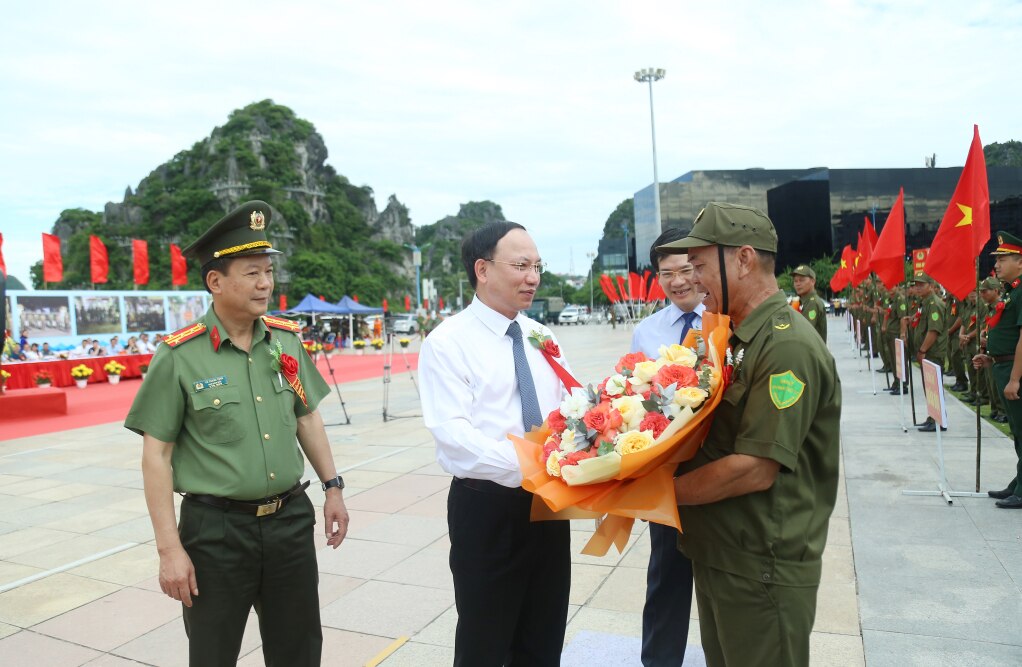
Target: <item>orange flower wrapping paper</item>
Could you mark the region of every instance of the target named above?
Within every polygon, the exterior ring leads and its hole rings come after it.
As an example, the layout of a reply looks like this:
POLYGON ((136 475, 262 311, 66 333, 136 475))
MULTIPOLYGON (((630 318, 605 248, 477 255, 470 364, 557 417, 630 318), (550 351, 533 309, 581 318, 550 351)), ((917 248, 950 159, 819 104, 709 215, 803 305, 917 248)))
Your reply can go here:
MULTIPOLYGON (((508 436, 515 447, 523 475, 522 487, 533 494, 532 520, 563 520, 583 518, 603 519, 582 553, 595 556, 605 555, 613 543, 622 553, 636 518, 681 528, 675 497, 673 474, 678 464, 694 457, 706 436, 715 410, 726 388, 722 381, 693 418, 672 437, 650 448, 623 456, 619 473, 613 480, 574 487, 548 474, 542 457, 543 448, 549 429, 547 423, 523 437, 508 436)), ((724 366, 730 334, 729 318, 704 311, 702 333, 707 346, 707 355, 713 362, 715 375, 720 376, 724 366)), ((685 344, 692 348, 696 333, 690 331, 685 344)))

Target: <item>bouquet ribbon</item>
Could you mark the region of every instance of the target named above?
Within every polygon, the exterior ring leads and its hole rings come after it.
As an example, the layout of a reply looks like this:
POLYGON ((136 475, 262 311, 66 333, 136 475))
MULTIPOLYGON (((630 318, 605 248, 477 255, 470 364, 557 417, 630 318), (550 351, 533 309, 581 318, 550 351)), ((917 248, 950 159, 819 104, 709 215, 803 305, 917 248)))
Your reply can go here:
MULTIPOLYGON (((522 488, 534 494, 531 515, 533 521, 596 518, 600 525, 581 553, 597 556, 605 555, 613 543, 621 553, 627 542, 635 519, 642 519, 682 529, 677 509, 674 485, 674 473, 678 464, 694 457, 708 432, 713 414, 727 387, 722 381, 692 419, 673 436, 647 449, 623 456, 619 474, 613 479, 595 484, 571 486, 547 473, 543 457, 543 445, 550 430, 546 423, 522 437, 508 435, 515 447, 523 477, 522 488)), ((707 346, 707 355, 721 376, 730 336, 729 317, 705 312, 703 316, 703 336, 707 346)), ((691 331, 685 342, 693 340, 696 332, 691 331)))

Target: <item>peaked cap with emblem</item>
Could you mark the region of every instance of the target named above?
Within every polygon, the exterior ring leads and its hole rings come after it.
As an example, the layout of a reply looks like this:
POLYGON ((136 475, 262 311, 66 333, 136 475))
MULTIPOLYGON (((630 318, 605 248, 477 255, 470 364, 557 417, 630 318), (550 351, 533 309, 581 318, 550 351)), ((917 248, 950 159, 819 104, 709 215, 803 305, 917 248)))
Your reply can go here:
POLYGON ((1005 232, 997 232, 997 248, 989 254, 997 256, 998 255, 1022 254, 1022 241, 1012 234, 1005 232))
POLYGON ((980 290, 999 290, 1001 285, 1000 281, 996 278, 992 276, 989 276, 980 283, 980 290))
POLYGON ((184 256, 197 258, 201 267, 216 259, 231 258, 252 255, 271 255, 283 253, 273 249, 266 236, 266 228, 271 218, 271 208, 266 202, 255 200, 245 203, 228 213, 182 251, 184 256))
POLYGON ((687 237, 678 241, 659 246, 657 250, 666 254, 682 254, 689 248, 716 245, 737 247, 748 245, 756 249, 773 253, 777 252, 778 238, 774 226, 766 214, 756 208, 735 204, 710 202, 697 216, 687 237))
POLYGON ((907 281, 909 284, 918 283, 927 283, 935 286, 938 285, 937 281, 930 276, 924 273, 920 273, 915 275, 907 281))
POLYGON ((816 276, 815 271, 807 265, 803 264, 797 267, 791 272, 793 276, 796 275, 804 276, 815 280, 816 276))

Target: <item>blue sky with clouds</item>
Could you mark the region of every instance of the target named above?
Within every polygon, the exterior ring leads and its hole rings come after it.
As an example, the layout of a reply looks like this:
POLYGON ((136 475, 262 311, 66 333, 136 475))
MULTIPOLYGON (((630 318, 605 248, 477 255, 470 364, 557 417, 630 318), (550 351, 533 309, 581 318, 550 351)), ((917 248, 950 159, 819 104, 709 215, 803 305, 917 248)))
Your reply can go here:
POLYGON ((236 108, 269 97, 315 124, 330 150, 329 163, 356 184, 373 187, 381 208, 391 193, 409 207, 414 224, 430 224, 469 200, 493 199, 510 218, 529 226, 542 254, 558 272, 587 266, 585 253, 594 251, 605 220, 618 203, 652 181, 648 93, 631 75, 639 67, 664 67, 668 76, 654 85, 660 179, 666 181, 692 169, 923 166, 923 156, 936 152, 939 166, 961 165, 977 122, 985 143, 1022 138, 1017 67, 1022 58, 1022 4, 1005 0, 969 2, 930 1, 650 2, 392 2, 357 3, 183 2, 46 2, 7 8, 0 41, 0 231, 9 272, 28 282, 28 266, 41 258, 40 232, 48 231, 63 208, 100 209, 177 152, 204 138, 236 108))

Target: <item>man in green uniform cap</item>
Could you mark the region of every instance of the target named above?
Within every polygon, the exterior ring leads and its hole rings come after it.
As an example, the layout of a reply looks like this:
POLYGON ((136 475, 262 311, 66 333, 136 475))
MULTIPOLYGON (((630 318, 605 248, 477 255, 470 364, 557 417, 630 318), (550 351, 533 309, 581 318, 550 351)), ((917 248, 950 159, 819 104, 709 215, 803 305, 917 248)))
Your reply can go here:
MULTIPOLYGON (((996 277, 990 276, 982 281, 980 285, 978 306, 977 327, 980 331, 978 353, 985 353, 988 324, 988 320, 995 315, 1001 301, 1000 296, 1001 283, 996 277)), ((1004 410, 1003 397, 997 390, 993 377, 992 369, 984 367, 977 369, 980 385, 985 388, 985 393, 990 405, 990 418, 997 423, 1007 423, 1007 417, 1004 410)))
MULTIPOLYGON (((913 277, 912 282, 915 286, 916 294, 921 301, 921 315, 917 329, 918 343, 916 350, 916 359, 921 365, 924 359, 932 362, 943 368, 947 347, 946 305, 935 290, 937 284, 931 276, 921 274, 913 277)), ((926 422, 917 430, 925 432, 935 431, 937 427, 932 417, 927 417, 926 422)), ((946 426, 940 428, 946 431, 946 426)))
MULTIPOLYGON (((891 290, 886 316, 884 342, 890 361, 890 367, 893 371, 897 365, 896 340, 900 338, 903 326, 903 320, 908 314, 908 301, 904 293, 904 288, 900 285, 891 290)), ((895 378, 889 390, 894 396, 908 390, 902 388, 900 379, 895 378)))
MULTIPOLYGON (((982 403, 986 401, 985 390, 978 381, 977 369, 973 367, 971 360, 978 352, 978 315, 977 290, 970 291, 958 312, 958 316, 961 322, 957 337, 956 343, 966 364, 966 373, 968 380, 967 395, 961 399, 967 403, 982 403), (982 394, 983 400, 979 399, 982 394)), ((949 346, 954 347, 950 342, 949 346)))
POLYGON ((708 294, 704 302, 708 311, 729 314, 733 323, 731 379, 704 444, 675 482, 683 530, 678 546, 693 562, 702 644, 708 665, 809 665, 809 647, 829 518, 835 504, 838 476, 841 387, 833 357, 809 322, 789 307, 773 276, 778 237, 768 216, 751 207, 710 202, 697 218, 688 238, 659 247, 661 252, 688 253, 697 287, 708 294))
POLYGON ((799 309, 802 314, 813 326, 825 343, 827 339, 827 331, 826 308, 825 304, 815 290, 816 276, 815 271, 807 265, 803 264, 795 268, 792 272, 794 290, 800 299, 799 309))
POLYGON ((1020 380, 1022 376, 1022 338, 1019 331, 1022 326, 1022 291, 1018 290, 1022 282, 1022 240, 1004 231, 997 235, 998 246, 991 254, 996 257, 995 270, 997 277, 1005 286, 1004 305, 991 317, 987 340, 987 354, 976 355, 973 362, 976 366, 992 367, 993 375, 997 390, 1003 395, 1005 408, 1014 441, 1017 460, 1015 476, 1004 489, 988 492, 989 496, 998 499, 995 504, 1001 508, 1022 509, 1022 428, 1022 402, 1020 398, 1020 380))
POLYGON ((301 479, 305 469, 302 450, 324 485, 324 520, 328 546, 337 547, 346 536, 348 517, 329 444, 317 406, 329 389, 301 345, 297 323, 265 315, 273 289, 272 248, 265 234, 272 210, 265 202, 251 201, 232 211, 183 251, 186 256, 197 259, 213 304, 197 322, 166 337, 154 357, 124 425, 143 436, 142 466, 145 494, 160 558, 160 587, 167 595, 182 602, 191 665, 223 665, 236 663, 249 611, 254 606, 259 618, 265 665, 288 666, 320 665, 322 637, 317 589, 318 571, 314 538, 315 512, 301 479), (184 494, 179 525, 175 527, 174 492, 184 494))

